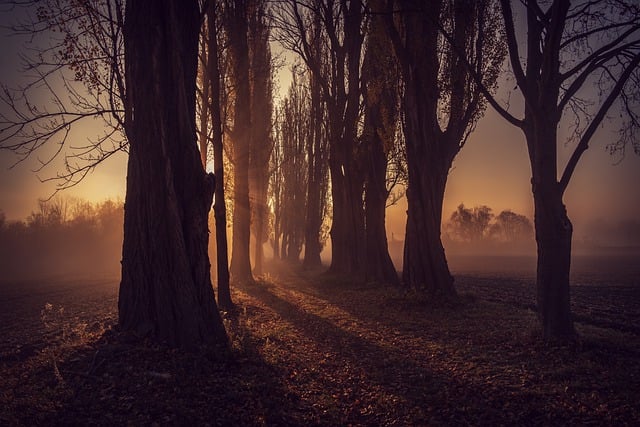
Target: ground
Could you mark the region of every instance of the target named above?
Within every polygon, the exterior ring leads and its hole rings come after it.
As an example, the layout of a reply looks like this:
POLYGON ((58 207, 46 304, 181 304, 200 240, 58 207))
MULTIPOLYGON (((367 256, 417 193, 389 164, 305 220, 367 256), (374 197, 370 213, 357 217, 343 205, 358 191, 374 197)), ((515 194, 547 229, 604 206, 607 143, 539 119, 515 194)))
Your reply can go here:
POLYGON ((592 285, 574 290, 574 305, 580 341, 563 347, 542 344, 531 302, 533 291, 528 279, 460 275, 455 279, 461 298, 457 304, 434 304, 420 294, 378 285, 355 285, 330 278, 290 270, 267 274, 254 284, 232 289, 237 308, 224 316, 230 339, 230 351, 187 353, 146 342, 138 342, 117 331, 117 280, 27 282, 2 289, 0 317, 0 425, 68 424, 131 425, 364 425, 630 425, 640 420, 640 341, 638 321, 640 295, 638 286, 613 289, 592 285))

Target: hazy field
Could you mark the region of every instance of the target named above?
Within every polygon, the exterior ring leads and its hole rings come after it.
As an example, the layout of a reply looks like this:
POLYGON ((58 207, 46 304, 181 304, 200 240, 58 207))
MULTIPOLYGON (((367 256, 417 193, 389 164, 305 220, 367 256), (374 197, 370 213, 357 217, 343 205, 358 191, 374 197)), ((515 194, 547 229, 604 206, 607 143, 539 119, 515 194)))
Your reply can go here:
MULTIPOLYGON (((0 281, 0 359, 17 351, 31 353, 45 345, 41 313, 46 303, 64 308, 66 317, 82 322, 115 321, 113 312, 117 305, 117 290, 119 278, 115 276, 90 278, 57 276, 49 279, 17 281, 0 281)), ((572 303, 574 315, 578 321, 640 334, 640 255, 578 255, 573 258, 572 271, 572 303)), ((450 268, 456 279, 456 287, 459 293, 472 295, 483 300, 502 302, 524 308, 535 309, 535 256, 452 256, 449 260, 450 268)))

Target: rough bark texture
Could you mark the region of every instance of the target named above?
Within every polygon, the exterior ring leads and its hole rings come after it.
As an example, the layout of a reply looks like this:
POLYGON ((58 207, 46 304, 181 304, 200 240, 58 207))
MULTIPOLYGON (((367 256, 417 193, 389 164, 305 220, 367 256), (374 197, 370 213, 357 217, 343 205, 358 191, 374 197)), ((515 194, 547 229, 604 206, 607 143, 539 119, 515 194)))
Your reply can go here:
POLYGON ((353 1, 344 11, 344 37, 341 45, 335 36, 330 36, 334 53, 331 66, 335 74, 332 83, 331 97, 328 101, 329 133, 329 168, 331 179, 333 210, 332 226, 330 231, 332 254, 329 272, 333 274, 349 276, 356 280, 364 280, 365 258, 365 228, 363 201, 363 187, 364 179, 359 157, 357 130, 360 101, 360 67, 363 38, 361 29, 362 23, 362 4, 353 1))
MULTIPOLYGON (((542 324, 543 338, 547 341, 565 342, 573 339, 576 335, 571 314, 570 301, 570 275, 572 228, 563 200, 563 192, 557 180, 557 120, 559 116, 556 105, 558 86, 543 93, 539 93, 535 103, 525 109, 525 132, 532 169, 532 184, 537 251, 537 273, 536 280, 538 313, 542 324)), ((530 82, 531 94, 538 90, 535 82, 530 82)))
POLYGON ((267 197, 269 174, 269 160, 273 145, 271 137, 272 123, 272 110, 271 53, 269 43, 269 29, 265 12, 266 2, 262 1, 256 1, 251 10, 250 26, 249 31, 251 65, 250 69, 251 85, 251 126, 250 157, 250 197, 253 232, 255 239, 254 266, 253 272, 257 275, 263 274, 264 244, 267 240, 268 216, 267 197))
POLYGON ((562 108, 558 104, 562 85, 560 52, 570 1, 562 0, 549 5, 551 13, 542 26, 538 12, 527 10, 527 56, 526 69, 522 68, 517 52, 515 32, 509 4, 502 2, 502 9, 511 59, 517 81, 526 101, 524 119, 519 125, 525 133, 532 172, 532 189, 534 198, 536 239, 538 252, 536 281, 538 309, 543 329, 543 336, 546 341, 565 342, 574 339, 576 333, 571 316, 570 301, 570 270, 572 227, 562 200, 564 189, 558 181, 557 130, 562 114, 562 108))
POLYGON ((122 270, 119 299, 119 322, 121 328, 172 345, 191 348, 203 344, 226 344, 226 336, 215 302, 209 271, 207 218, 214 189, 213 175, 207 176, 201 164, 195 138, 195 91, 198 35, 200 26, 198 3, 194 1, 182 2, 133 0, 126 3, 125 37, 128 120, 126 130, 130 146, 125 207, 122 270))
POLYGON ((454 297, 455 292, 440 237, 443 198, 449 170, 456 155, 465 143, 471 129, 482 113, 484 107, 480 99, 480 90, 471 75, 461 64, 468 63, 486 87, 494 87, 504 55, 500 40, 500 32, 490 24, 495 18, 487 1, 458 0, 451 2, 437 0, 396 2, 405 6, 395 22, 389 14, 387 22, 395 53, 399 60, 405 84, 404 109, 405 116, 404 126, 409 183, 407 191, 408 211, 403 278, 407 285, 428 290, 433 296, 454 297), (442 27, 453 29, 447 46, 434 19, 439 20, 442 27))
MULTIPOLYGON (((321 90, 318 80, 311 75, 310 81, 311 109, 311 136, 307 142, 307 165, 308 169, 307 178, 307 204, 305 228, 305 253, 303 263, 304 268, 309 269, 319 268, 322 264, 320 255, 322 250, 320 238, 324 209, 324 200, 326 196, 327 164, 326 160, 327 148, 323 141, 322 122, 324 105, 321 101, 321 90)), ((314 39, 318 41, 315 49, 319 50, 319 25, 315 25, 318 33, 314 39)))
MULTIPOLYGON (((363 65, 363 80, 366 84, 365 95, 364 126, 362 138, 364 146, 365 157, 363 163, 366 171, 365 188, 365 245, 366 249, 365 279, 370 282, 398 284, 399 278, 388 251, 385 220, 387 196, 386 180, 388 159, 387 153, 395 142, 395 128, 397 123, 399 106, 398 93, 398 84, 399 74, 396 68, 390 41, 385 33, 384 17, 372 16, 369 26, 367 48, 363 65)), ((371 5, 376 11, 382 7, 381 1, 372 1, 371 5)))
MULTIPOLYGON (((447 139, 438 124, 439 79, 438 30, 425 15, 406 12, 403 18, 404 25, 402 37, 402 46, 396 41, 396 52, 400 58, 406 87, 404 101, 405 120, 404 125, 409 184, 407 190, 408 207, 403 266, 403 280, 406 286, 425 290, 435 297, 450 297, 456 295, 440 236, 443 199, 447 176, 453 157, 459 148, 458 142, 447 139), (424 46, 431 47, 425 50, 424 46)), ((440 1, 429 1, 428 7, 438 17, 442 6, 440 1)), ((416 7, 426 7, 422 4, 416 7)))
POLYGON ((232 279, 239 282, 248 282, 253 281, 250 260, 250 223, 249 174, 250 130, 251 124, 249 70, 249 56, 247 14, 247 0, 232 0, 227 3, 227 19, 229 43, 229 49, 232 59, 232 71, 235 90, 234 121, 232 137, 234 145, 233 153, 234 169, 234 197, 232 250, 230 270, 232 279))
POLYGON ((456 295, 441 239, 440 231, 441 227, 441 215, 447 172, 435 171, 428 167, 423 167, 426 163, 424 158, 415 157, 415 152, 408 147, 409 175, 410 184, 407 190, 407 197, 408 205, 403 264, 403 280, 404 284, 413 288, 427 291, 431 295, 438 298, 448 298, 456 295), (421 166, 410 166, 414 161, 421 166))
POLYGON ((211 87, 211 104, 210 108, 212 123, 212 141, 214 156, 214 173, 216 178, 214 212, 215 224, 216 252, 218 303, 222 308, 228 309, 233 306, 230 291, 230 276, 229 271, 226 211, 226 204, 224 190, 224 183, 225 177, 223 163, 223 140, 221 106, 221 91, 217 36, 217 15, 215 2, 210 1, 207 8, 207 17, 209 24, 208 55, 208 63, 207 70, 211 87))
POLYGON ((540 317, 542 322, 544 339, 548 341, 565 341, 573 339, 576 333, 573 324, 570 307, 570 274, 572 226, 561 198, 554 186, 550 188, 538 188, 534 190, 536 238, 538 248, 537 271, 537 303, 540 317))

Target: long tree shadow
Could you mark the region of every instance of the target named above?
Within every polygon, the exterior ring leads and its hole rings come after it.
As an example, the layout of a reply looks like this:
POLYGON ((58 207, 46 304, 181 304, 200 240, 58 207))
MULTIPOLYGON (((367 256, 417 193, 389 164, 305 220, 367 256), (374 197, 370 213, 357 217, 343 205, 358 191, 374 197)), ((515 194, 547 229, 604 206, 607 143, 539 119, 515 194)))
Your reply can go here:
MULTIPOLYGON (((432 358, 426 350, 421 352, 422 360, 417 360, 414 354, 415 344, 391 339, 377 343, 344 329, 328 319, 307 311, 274 293, 275 287, 266 283, 244 286, 242 290, 268 306, 307 337, 313 340, 319 349, 326 349, 333 361, 327 364, 329 377, 342 375, 346 376, 343 382, 327 379, 326 387, 343 388, 334 392, 339 405, 343 408, 341 423, 371 424, 503 424, 507 423, 536 424, 550 422, 574 421, 581 415, 572 410, 550 405, 545 401, 545 397, 530 393, 524 388, 515 393, 511 390, 503 390, 487 381, 479 381, 474 377, 453 371, 446 363, 442 365, 442 354, 432 358), (524 400, 528 404, 520 405, 524 400)), ((381 333, 389 333, 389 328, 383 327, 381 333)), ((402 339, 412 339, 405 334, 402 339)))
POLYGON ((100 339, 58 355, 57 373, 48 362, 28 372, 28 380, 14 382, 12 403, 3 410, 9 411, 6 420, 21 425, 35 424, 64 425, 234 425, 250 426, 305 424, 305 408, 288 394, 282 383, 283 374, 279 367, 271 365, 261 358, 254 342, 246 341, 244 350, 232 354, 227 351, 190 353, 145 342, 134 342, 110 329, 100 339))

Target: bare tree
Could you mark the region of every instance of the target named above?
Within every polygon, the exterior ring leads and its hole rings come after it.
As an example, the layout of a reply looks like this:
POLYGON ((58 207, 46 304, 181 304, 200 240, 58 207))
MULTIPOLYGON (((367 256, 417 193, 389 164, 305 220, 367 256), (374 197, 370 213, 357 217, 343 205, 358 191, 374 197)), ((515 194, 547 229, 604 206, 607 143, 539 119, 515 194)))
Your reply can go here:
POLYGON ((123 2, 119 0, 108 0, 104 2, 79 2, 67 0, 45 0, 41 1, 16 1, 8 2, 13 8, 26 8, 25 20, 14 25, 13 32, 29 41, 21 56, 27 78, 15 88, 3 81, 0 99, 0 148, 14 151, 21 161, 34 153, 45 153, 44 147, 56 147, 39 158, 38 173, 61 156, 65 169, 44 180, 55 180, 60 190, 77 184, 98 164, 120 151, 126 151, 128 143, 124 135, 126 119, 123 101, 126 97, 123 60, 123 2), (71 131, 83 122, 90 122, 94 127, 95 119, 101 120, 103 128, 87 141, 71 140, 71 131), (46 105, 40 105, 41 99, 47 99, 46 105))
MULTIPOLYGON (((310 120, 309 124, 311 133, 306 143, 307 169, 307 199, 305 233, 305 252, 303 266, 308 269, 319 268, 322 264, 320 255, 323 247, 322 230, 323 221, 326 215, 328 190, 328 157, 329 153, 327 129, 324 124, 327 118, 326 103, 323 98, 321 85, 319 77, 315 76, 307 69, 309 76, 310 120)), ((310 49, 319 57, 323 56, 322 49, 326 48, 325 36, 320 23, 320 15, 314 14, 311 26, 311 38, 309 44, 310 49)))
POLYGON ((307 168, 306 147, 311 135, 309 94, 308 87, 301 81, 295 72, 293 79, 286 98, 282 101, 280 129, 280 149, 281 153, 279 173, 282 179, 279 207, 280 225, 282 237, 279 252, 281 258, 293 262, 298 262, 305 240, 305 212, 307 188, 307 168))
POLYGON ((216 248, 216 264, 218 299, 218 304, 223 308, 228 309, 233 306, 230 291, 230 279, 228 259, 228 252, 225 187, 224 153, 221 81, 220 60, 219 55, 218 34, 221 29, 218 26, 218 20, 220 4, 215 1, 208 1, 206 8, 206 25, 207 31, 204 42, 206 46, 203 66, 202 105, 200 114, 205 116, 201 118, 201 159, 204 165, 207 159, 207 148, 210 144, 213 149, 215 184, 214 208, 216 248), (209 132, 208 117, 210 117, 211 125, 211 132, 209 132))
POLYGON ((215 187, 213 175, 204 172, 196 142, 195 106, 200 12, 197 0, 182 2, 138 0, 127 2, 124 33, 128 95, 125 103, 128 120, 125 127, 130 144, 124 228, 122 271, 119 298, 119 322, 122 329, 179 347, 194 348, 203 344, 227 346, 226 334, 218 312, 211 284, 208 252, 208 216, 215 187))
MULTIPOLYGON (((367 282, 376 282, 396 284, 400 281, 397 272, 389 254, 386 234, 385 215, 389 193, 387 182, 389 158, 396 142, 396 130, 399 114, 399 87, 400 73, 393 52, 393 47, 386 33, 384 17, 378 14, 371 17, 367 33, 366 51, 364 56, 362 73, 364 89, 364 119, 362 136, 363 168, 366 172, 364 197, 365 209, 365 231, 366 263, 365 274, 367 282)), ((373 10, 382 11, 383 4, 382 0, 373 0, 369 3, 373 10)))
POLYGON ((405 87, 403 102, 403 122, 408 173, 408 204, 403 273, 403 280, 406 285, 425 290, 433 296, 448 298, 456 295, 441 239, 442 206, 448 174, 453 161, 484 111, 485 103, 471 73, 462 66, 463 57, 488 90, 494 88, 505 54, 502 35, 497 17, 499 13, 491 0, 474 1, 468 0, 414 0, 398 2, 387 1, 387 24, 396 55, 399 61, 405 87), (439 28, 449 29, 458 51, 450 48, 439 33, 439 28))
POLYGON ((248 34, 249 0, 225 0, 225 20, 229 53, 231 57, 231 72, 234 90, 234 108, 233 129, 230 136, 233 142, 234 191, 232 252, 230 270, 233 279, 239 282, 253 281, 250 258, 250 210, 249 187, 250 143, 252 118, 251 113, 250 63, 248 34))
POLYGON ((366 22, 363 3, 331 0, 313 0, 301 1, 281 2, 276 24, 278 40, 287 48, 299 54, 320 86, 327 110, 329 145, 329 166, 331 181, 332 211, 331 240, 332 253, 329 272, 363 278, 365 266, 363 191, 364 176, 360 163, 358 130, 361 102, 361 73, 362 52, 366 22), (320 23, 327 45, 325 49, 314 49, 315 33, 310 30, 314 23, 320 23))
POLYGON ((582 155, 588 148, 597 130, 618 101, 620 108, 620 139, 608 146, 611 151, 623 154, 630 144, 638 154, 640 150, 637 134, 640 118, 638 105, 640 81, 640 7, 637 2, 620 0, 580 1, 558 0, 541 2, 534 0, 524 1, 520 8, 526 27, 526 32, 518 33, 511 1, 501 0, 502 10, 511 67, 517 90, 524 101, 524 114, 520 119, 485 91, 492 105, 509 123, 522 129, 525 136, 532 170, 532 190, 534 199, 536 240, 538 250, 537 273, 537 300, 545 340, 560 341, 572 340, 575 334, 570 308, 570 276, 572 228, 563 200, 563 196, 582 155), (559 169, 557 152, 559 144, 574 143, 574 149, 563 170, 559 169), (569 123, 569 138, 564 142, 559 129, 569 123))
POLYGON ((264 251, 263 246, 268 236, 267 195, 269 176, 269 159, 273 147, 272 132, 272 98, 273 94, 272 71, 272 60, 269 42, 270 29, 266 11, 266 2, 262 0, 254 0, 251 5, 249 23, 251 94, 251 137, 249 162, 250 197, 253 232, 255 238, 254 273, 260 275, 263 270, 264 251))

